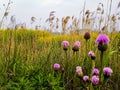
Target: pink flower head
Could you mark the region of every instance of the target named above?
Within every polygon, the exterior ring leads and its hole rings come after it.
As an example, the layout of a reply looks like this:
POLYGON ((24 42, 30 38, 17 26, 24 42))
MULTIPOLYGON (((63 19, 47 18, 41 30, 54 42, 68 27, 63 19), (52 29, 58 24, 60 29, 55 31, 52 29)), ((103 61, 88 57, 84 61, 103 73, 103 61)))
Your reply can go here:
POLYGON ((81 45, 79 41, 77 41, 74 43, 74 47, 80 48, 81 46, 81 45))
POLYGON ((96 58, 94 52, 90 51, 88 54, 89 58, 90 56, 92 60, 96 60, 94 59, 96 58))
POLYGON ((88 54, 89 57, 95 56, 95 55, 91 50, 88 54))
POLYGON ((112 76, 111 75, 113 72, 111 68, 107 67, 106 67, 103 69, 104 75, 108 76, 112 76))
POLYGON ((63 68, 60 70, 63 72, 66 70, 63 68))
POLYGON ((74 44, 73 48, 71 49, 75 52, 80 50, 79 49, 81 46, 79 41, 76 41, 74 44))
POLYGON ((98 75, 99 74, 99 70, 96 68, 94 68, 93 73, 93 75, 98 75))
POLYGON ((78 67, 77 65, 76 70, 77 75, 82 76, 83 74, 82 69, 79 65, 78 67))
POLYGON ((79 66, 76 67, 76 72, 78 72, 82 71, 82 68, 79 66))
POLYGON ((68 47, 69 46, 69 42, 67 41, 63 41, 62 44, 63 47, 68 47))
POLYGON ((97 76, 92 76, 92 80, 91 78, 92 84, 97 85, 99 82, 99 77, 97 76))
POLYGON ((55 62, 54 67, 55 70, 59 70, 60 68, 60 64, 56 63, 55 62))
POLYGON ((109 39, 107 35, 105 34, 101 34, 97 37, 96 42, 99 46, 100 43, 101 45, 108 44, 110 40, 109 39))
POLYGON ((83 80, 86 82, 87 81, 89 81, 89 76, 83 76, 83 80))
POLYGON ((91 34, 87 31, 86 33, 85 31, 85 35, 89 35, 91 34))

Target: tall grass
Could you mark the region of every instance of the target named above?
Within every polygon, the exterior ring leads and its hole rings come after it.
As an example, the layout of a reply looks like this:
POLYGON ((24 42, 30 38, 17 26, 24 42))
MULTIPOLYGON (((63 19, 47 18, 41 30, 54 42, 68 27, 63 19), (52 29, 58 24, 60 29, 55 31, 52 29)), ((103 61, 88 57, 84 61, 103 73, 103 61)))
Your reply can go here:
MULTIPOLYGON (((86 40, 84 39, 84 35, 83 33, 78 35, 74 34, 62 35, 53 35, 50 33, 45 31, 23 30, 1 30, 0 33, 0 89, 3 90, 74 90, 82 90, 88 86, 88 85, 83 82, 83 81, 76 77, 75 72, 76 65, 77 66, 81 66, 83 70, 84 75, 89 75, 91 72, 91 65, 92 61, 91 60, 86 54, 87 53, 91 50, 95 52, 96 59, 95 62, 95 67, 99 68, 100 70, 100 53, 97 48, 97 45, 95 44, 95 40, 99 34, 100 33, 89 32, 91 33, 91 37, 87 45, 87 50, 86 47, 86 40), (75 53, 73 53, 72 48, 74 44, 75 41, 80 41, 81 43, 81 47, 79 51, 75 53), (65 53, 61 44, 62 40, 66 40, 70 42, 70 46, 68 49, 66 53, 65 53), (55 71, 53 67, 54 63, 59 63, 61 66, 60 70, 56 71, 55 71)), ((109 46, 107 50, 104 54, 103 60, 105 63, 104 67, 105 66, 109 66, 113 69, 113 73, 108 82, 104 84, 105 88, 103 87, 102 86, 102 90, 106 89, 113 89, 118 90, 119 87, 120 89, 120 66, 119 68, 120 62, 120 33, 113 33, 108 35, 110 39, 110 42, 109 46)))

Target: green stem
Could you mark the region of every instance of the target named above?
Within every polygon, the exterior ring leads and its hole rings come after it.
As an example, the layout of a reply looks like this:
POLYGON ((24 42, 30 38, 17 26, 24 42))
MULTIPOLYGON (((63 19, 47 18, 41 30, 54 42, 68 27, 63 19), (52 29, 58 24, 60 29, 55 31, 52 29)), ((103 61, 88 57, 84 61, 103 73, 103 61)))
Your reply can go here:
POLYGON ((92 65, 90 78, 92 78, 93 71, 95 67, 95 62, 96 61, 92 60, 92 65))
POLYGON ((91 82, 90 84, 90 86, 89 90, 94 90, 91 82))
POLYGON ((67 51, 63 51, 65 52, 65 56, 64 63, 63 64, 65 68, 67 64, 67 51))
POLYGON ((68 65, 67 52, 66 50, 65 52, 65 60, 66 58, 65 63, 65 67, 66 71, 67 71, 65 75, 67 78, 67 83, 69 79, 69 75, 68 68, 69 66, 68 65))
POLYGON ((86 57, 88 55, 87 48, 87 39, 86 42, 86 57))
POLYGON ((100 74, 100 80, 102 80, 101 77, 102 79, 102 75, 103 63, 103 51, 101 51, 100 60, 101 65, 100 74))
MULTIPOLYGON (((92 66, 91 70, 90 79, 92 78, 93 70, 95 67, 95 62, 96 61, 92 60, 92 66)), ((90 90, 93 90, 93 87, 91 82, 90 85, 90 90)))
POLYGON ((87 39, 86 42, 86 47, 85 58, 83 62, 83 66, 85 66, 87 59, 87 53, 88 55, 87 48, 87 39))

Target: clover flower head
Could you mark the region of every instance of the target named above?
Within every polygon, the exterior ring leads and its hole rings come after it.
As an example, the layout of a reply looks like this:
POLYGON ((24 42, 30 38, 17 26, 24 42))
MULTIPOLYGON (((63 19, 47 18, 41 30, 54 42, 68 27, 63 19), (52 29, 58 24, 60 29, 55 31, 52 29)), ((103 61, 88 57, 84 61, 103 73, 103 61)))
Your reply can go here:
POLYGON ((90 51, 88 54, 89 57, 93 60, 95 60, 96 56, 95 58, 95 55, 93 51, 90 51))
POLYGON ((105 34, 101 34, 97 37, 96 42, 98 45, 100 44, 104 45, 109 43, 109 41, 110 41, 108 36, 105 34))
POLYGON ((68 41, 64 41, 62 42, 63 50, 67 51, 69 46, 69 42, 68 41))
POLYGON ((78 41, 77 40, 74 44, 73 48, 71 49, 74 51, 79 51, 79 49, 81 46, 80 42, 78 41))
POLYGON ((94 75, 95 76, 92 76, 91 82, 93 83, 91 84, 97 85, 99 82, 99 77, 94 75))
POLYGON ((76 72, 78 76, 82 76, 83 75, 82 68, 83 67, 77 66, 76 68, 76 72))
POLYGON ((103 70, 104 75, 107 77, 111 76, 111 75, 113 72, 111 68, 107 67, 106 66, 103 70))
POLYGON ((88 54, 89 57, 95 56, 94 52, 92 51, 91 50, 88 54))
POLYGON ((67 41, 63 41, 62 44, 63 47, 68 47, 69 46, 69 42, 67 41))
POLYGON ((83 79, 86 83, 86 81, 89 81, 89 76, 85 75, 84 77, 83 75, 83 79))
POLYGON ((93 75, 98 75, 99 74, 99 70, 96 68, 94 68, 93 73, 93 75))
POLYGON ((56 63, 55 62, 54 67, 55 70, 59 70, 60 68, 60 64, 56 63))
POLYGON ((78 41, 77 40, 74 44, 75 47, 80 48, 81 46, 80 42, 78 41))
POLYGON ((109 41, 110 41, 107 35, 105 34, 101 34, 97 37, 96 42, 98 45, 98 50, 102 51, 102 52, 107 50, 109 41))

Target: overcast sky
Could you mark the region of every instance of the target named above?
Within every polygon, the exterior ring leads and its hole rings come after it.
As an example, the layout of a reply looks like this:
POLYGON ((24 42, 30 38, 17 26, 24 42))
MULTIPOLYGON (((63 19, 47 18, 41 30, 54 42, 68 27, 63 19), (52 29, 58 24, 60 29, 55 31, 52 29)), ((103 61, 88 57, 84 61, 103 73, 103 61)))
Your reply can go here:
MULTIPOLYGON (((31 17, 33 16, 39 19, 40 18, 44 19, 48 17, 49 16, 49 12, 52 11, 56 11, 55 16, 60 18, 68 15, 73 16, 71 15, 78 16, 79 16, 79 14, 83 7, 84 3, 85 0, 12 0, 13 4, 11 4, 9 14, 11 15, 15 15, 18 20, 25 22, 29 22, 31 17)), ((97 7, 100 2, 104 4, 104 8, 106 12, 107 8, 106 10, 107 5, 107 1, 109 0, 86 0, 86 10, 95 11, 97 7)), ((0 0, 0 19, 3 14, 4 13, 2 13, 4 9, 3 4, 7 4, 8 0, 0 0)), ((113 1, 112 8, 112 12, 116 12, 118 11, 117 8, 118 2, 120 2, 120 0, 111 0, 113 1)))

